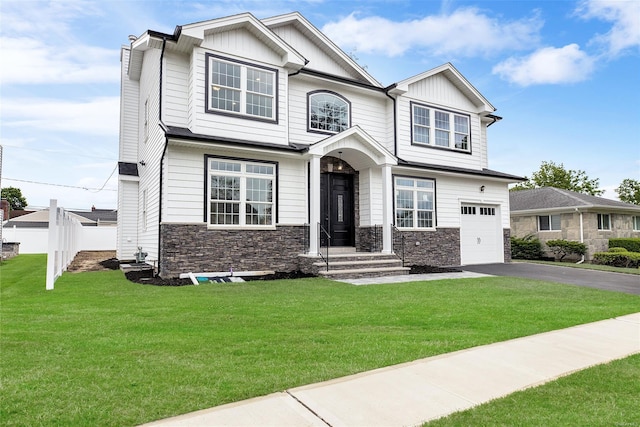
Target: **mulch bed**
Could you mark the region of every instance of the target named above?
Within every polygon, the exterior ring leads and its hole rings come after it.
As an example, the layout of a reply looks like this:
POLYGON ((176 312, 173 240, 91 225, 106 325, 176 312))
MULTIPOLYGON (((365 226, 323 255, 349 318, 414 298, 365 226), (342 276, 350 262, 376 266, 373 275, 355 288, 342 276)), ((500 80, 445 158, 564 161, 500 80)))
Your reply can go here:
MULTIPOLYGON (((132 271, 125 273, 126 278, 133 282, 147 285, 164 286, 183 286, 192 285, 191 279, 170 278, 164 279, 158 276, 153 276, 152 270, 146 270, 144 271, 132 271)), ((244 277, 244 281, 272 280, 293 279, 313 277, 313 275, 296 271, 289 272, 277 272, 269 275, 244 277)), ((428 266, 411 266, 410 274, 431 274, 440 273, 461 272, 462 270, 455 268, 428 266)))

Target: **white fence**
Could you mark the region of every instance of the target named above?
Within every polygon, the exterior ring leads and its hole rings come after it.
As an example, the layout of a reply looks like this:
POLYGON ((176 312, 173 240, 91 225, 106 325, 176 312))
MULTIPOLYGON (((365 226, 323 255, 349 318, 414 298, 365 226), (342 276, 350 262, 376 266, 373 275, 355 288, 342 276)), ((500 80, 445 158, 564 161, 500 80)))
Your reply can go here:
POLYGON ((82 225, 77 219, 73 218, 62 208, 57 208, 57 201, 53 199, 50 202, 49 215, 47 264, 46 289, 50 290, 54 289, 54 284, 56 280, 67 268, 79 250, 82 229, 82 225))
MULTIPOLYGON (((20 242, 20 254, 48 253, 48 242, 49 230, 46 228, 19 228, 15 227, 3 228, 3 237, 6 242, 20 242)), ((79 250, 83 251, 86 250, 116 250, 117 227, 113 226, 82 226, 80 237, 79 250)))

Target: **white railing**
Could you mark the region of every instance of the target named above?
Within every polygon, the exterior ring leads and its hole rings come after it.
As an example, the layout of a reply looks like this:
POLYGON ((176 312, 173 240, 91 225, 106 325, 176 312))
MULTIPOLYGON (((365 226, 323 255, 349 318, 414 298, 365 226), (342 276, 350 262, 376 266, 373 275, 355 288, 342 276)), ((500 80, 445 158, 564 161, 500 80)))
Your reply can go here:
POLYGON ((47 265, 46 286, 46 290, 53 290, 55 281, 67 268, 79 250, 79 244, 82 231, 82 227, 81 223, 62 208, 57 208, 57 201, 51 198, 49 212, 49 228, 47 265))

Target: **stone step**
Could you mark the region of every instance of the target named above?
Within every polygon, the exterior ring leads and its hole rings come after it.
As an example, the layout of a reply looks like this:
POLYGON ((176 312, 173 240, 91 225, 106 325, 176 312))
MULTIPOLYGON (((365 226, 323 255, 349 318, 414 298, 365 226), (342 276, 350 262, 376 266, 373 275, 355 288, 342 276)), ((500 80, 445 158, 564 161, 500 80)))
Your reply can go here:
MULTIPOLYGON (((329 267, 330 270, 344 270, 349 269, 372 268, 395 267, 402 267, 402 261, 396 258, 373 259, 365 260, 341 260, 337 261, 336 258, 330 258, 329 267)), ((313 264, 320 268, 326 268, 326 262, 320 261, 313 264)))
MULTIPOLYGON (((394 254, 368 253, 370 252, 352 252, 348 253, 336 253, 338 254, 329 253, 329 259, 330 263, 338 262, 353 261, 381 260, 399 260, 398 256, 394 254)), ((322 255, 326 258, 326 253, 322 251, 322 255)))
POLYGON ((349 269, 337 270, 321 271, 317 272, 319 276, 334 280, 349 279, 390 276, 405 275, 409 275, 410 267, 384 267, 382 268, 371 268, 349 269))

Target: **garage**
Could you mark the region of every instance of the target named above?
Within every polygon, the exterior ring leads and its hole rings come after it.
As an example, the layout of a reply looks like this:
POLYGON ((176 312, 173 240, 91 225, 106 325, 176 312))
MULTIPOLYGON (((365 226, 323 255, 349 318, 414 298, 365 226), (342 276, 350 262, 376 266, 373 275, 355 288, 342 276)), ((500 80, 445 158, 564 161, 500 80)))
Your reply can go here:
POLYGON ((494 205, 468 204, 462 204, 461 209, 461 219, 460 242, 461 264, 464 265, 504 262, 503 234, 500 217, 499 207, 494 205))

